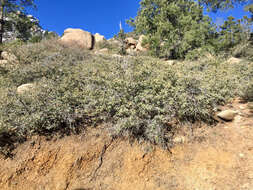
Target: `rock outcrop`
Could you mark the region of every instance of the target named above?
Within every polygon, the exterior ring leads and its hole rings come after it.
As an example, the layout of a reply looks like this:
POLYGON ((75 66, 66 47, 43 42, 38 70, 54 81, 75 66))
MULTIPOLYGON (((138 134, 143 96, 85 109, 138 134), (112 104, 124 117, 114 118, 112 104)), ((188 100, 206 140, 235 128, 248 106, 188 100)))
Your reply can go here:
POLYGON ((98 33, 97 32, 94 36, 95 43, 97 43, 102 42, 106 40, 104 36, 98 33))
POLYGON ((142 34, 139 38, 138 43, 136 47, 136 51, 144 52, 148 50, 147 48, 142 46, 143 40, 144 42, 145 36, 143 35, 142 34))
POLYGON ((132 55, 137 53, 135 52, 144 52, 148 50, 148 48, 147 47, 143 47, 142 44, 145 38, 145 36, 143 35, 141 35, 138 40, 133 39, 135 38, 130 37, 126 38, 125 41, 125 45, 127 50, 127 54, 132 55), (135 53, 132 52, 134 51, 135 53))
POLYGON ((77 46, 81 48, 89 50, 93 49, 94 43, 94 39, 93 35, 89 32, 85 31, 81 29, 75 29, 69 28, 64 31, 64 35, 61 37, 60 41, 63 45, 68 47, 77 46))
POLYGON ((130 37, 129 37, 125 39, 125 41, 127 45, 128 48, 135 49, 137 44, 137 42, 134 38, 130 37))
POLYGON ((17 40, 19 37, 21 33, 22 36, 22 32, 25 32, 30 34, 30 36, 28 40, 33 38, 34 37, 42 37, 43 39, 45 32, 46 34, 46 30, 43 30, 39 23, 39 20, 33 16, 24 14, 23 12, 17 11, 18 12, 14 12, 8 13, 4 19, 4 22, 8 22, 8 26, 5 30, 4 34, 3 35, 3 42, 9 42, 15 40, 17 40), (23 31, 19 29, 17 24, 15 23, 19 23, 22 25, 26 25, 26 31, 23 31))
POLYGON ((135 56, 136 54, 136 50, 135 52, 134 48, 131 48, 131 47, 127 49, 126 52, 128 55, 135 56))

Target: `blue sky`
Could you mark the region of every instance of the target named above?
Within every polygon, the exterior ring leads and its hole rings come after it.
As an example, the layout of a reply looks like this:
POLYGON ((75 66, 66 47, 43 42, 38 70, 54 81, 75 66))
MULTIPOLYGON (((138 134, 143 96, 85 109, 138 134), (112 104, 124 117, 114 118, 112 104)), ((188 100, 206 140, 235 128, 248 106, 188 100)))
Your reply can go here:
MULTIPOLYGON (((140 0, 74 0, 71 1, 67 0, 37 0, 36 3, 38 8, 37 11, 30 11, 30 13, 40 20, 40 23, 43 28, 50 31, 54 31, 61 35, 65 29, 70 27, 75 28, 80 28, 90 32, 94 34, 98 32, 103 35, 108 39, 114 36, 113 35, 118 33, 119 29, 119 24, 121 20, 123 27, 126 32, 130 31, 131 29, 126 23, 125 25, 125 20, 136 16, 139 6, 140 0)), ((241 18, 242 16, 247 14, 243 10, 242 6, 238 6, 235 9, 223 12, 213 13, 210 14, 214 21, 220 22, 228 16, 232 15, 237 18, 241 18)))

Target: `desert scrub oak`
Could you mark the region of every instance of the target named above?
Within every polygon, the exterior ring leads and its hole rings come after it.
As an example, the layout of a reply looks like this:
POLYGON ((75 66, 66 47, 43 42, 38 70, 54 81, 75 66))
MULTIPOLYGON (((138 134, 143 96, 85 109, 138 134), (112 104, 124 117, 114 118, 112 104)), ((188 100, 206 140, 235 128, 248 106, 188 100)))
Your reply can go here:
POLYGON ((0 97, 0 131, 13 133, 22 139, 34 134, 46 135, 65 134, 76 132, 88 126, 95 126, 102 123, 106 123, 112 134, 118 136, 125 135, 132 138, 143 139, 153 143, 165 146, 171 139, 175 127, 170 123, 175 119, 182 123, 199 121, 209 123, 213 122, 212 116, 217 105, 223 104, 229 99, 241 94, 244 88, 253 78, 253 66, 246 61, 235 64, 229 64, 218 59, 204 62, 187 62, 176 64, 172 66, 161 60, 144 56, 115 58, 109 55, 97 56, 89 52, 78 49, 72 49, 64 48, 57 43, 53 44, 43 40, 42 43, 23 45, 21 50, 16 47, 16 53, 22 61, 14 67, 8 68, 0 78, 1 88, 0 97), (35 90, 22 94, 17 94, 16 90, 17 86, 32 82, 35 86, 35 90), (23 50, 24 54, 17 53, 23 50))

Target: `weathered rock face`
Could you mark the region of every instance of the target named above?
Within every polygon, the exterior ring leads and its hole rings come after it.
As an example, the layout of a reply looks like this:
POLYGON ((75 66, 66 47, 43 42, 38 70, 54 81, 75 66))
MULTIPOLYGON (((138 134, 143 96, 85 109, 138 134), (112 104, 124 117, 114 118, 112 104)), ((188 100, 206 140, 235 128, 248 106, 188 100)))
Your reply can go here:
POLYGON ((136 56, 136 51, 132 48, 128 48, 126 51, 127 54, 132 56, 136 56))
POLYGON ((24 84, 18 87, 17 90, 17 94, 21 95, 26 93, 29 92, 35 88, 35 85, 31 83, 26 83, 28 84, 24 84))
POLYGON ((99 34, 100 33, 96 33, 94 36, 95 42, 96 43, 102 42, 106 40, 104 36, 99 34))
POLYGON ((78 46, 84 49, 89 49, 87 50, 93 49, 94 43, 94 38, 90 32, 85 31, 81 29, 75 29, 69 28, 64 31, 64 35, 61 37, 60 42, 64 45, 69 47, 74 46, 78 46))
POLYGON ((129 37, 125 39, 125 41, 128 47, 134 46, 135 48, 137 44, 137 41, 131 37, 129 37))
POLYGON ((226 121, 232 121, 238 113, 237 111, 231 110, 227 110, 223 111, 216 115, 218 116, 218 117, 226 121))
POLYGON ((142 46, 143 41, 145 37, 146 36, 142 35, 139 37, 138 43, 136 47, 136 51, 138 51, 143 52, 148 50, 148 49, 142 46))
POLYGON ((4 34, 3 35, 3 42, 9 42, 18 39, 18 37, 22 31, 18 30, 17 25, 13 23, 21 22, 21 24, 28 24, 29 22, 30 27, 26 29, 27 31, 31 36, 31 37, 38 36, 44 37, 44 35, 46 32, 47 31, 43 30, 39 23, 39 20, 33 16, 31 15, 24 15, 26 14, 19 12, 21 11, 16 11, 18 12, 14 12, 8 13, 4 19, 4 21, 9 23, 8 26, 5 30, 4 34))

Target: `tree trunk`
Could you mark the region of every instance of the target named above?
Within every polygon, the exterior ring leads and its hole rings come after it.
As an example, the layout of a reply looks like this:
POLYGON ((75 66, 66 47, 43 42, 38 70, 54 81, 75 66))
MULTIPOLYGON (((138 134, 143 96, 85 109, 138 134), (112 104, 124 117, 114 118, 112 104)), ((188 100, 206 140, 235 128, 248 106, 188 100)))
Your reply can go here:
POLYGON ((1 26, 0 27, 0 46, 3 42, 3 38, 4 30, 4 0, 1 0, 0 11, 1 15, 0 22, 1 26))

